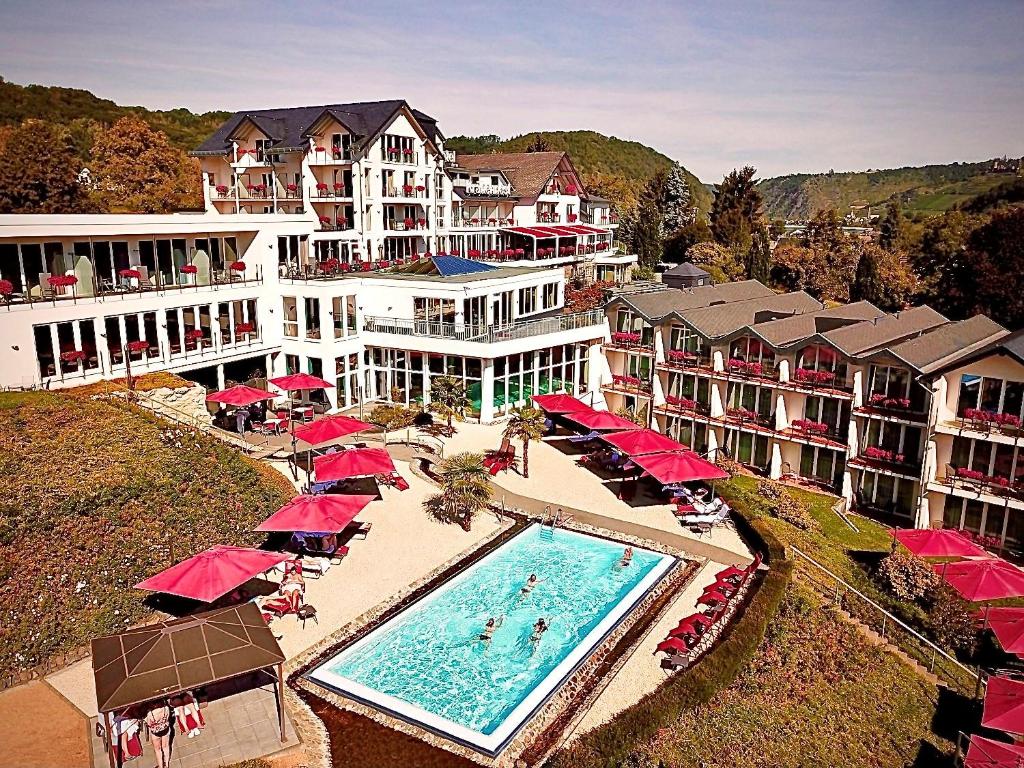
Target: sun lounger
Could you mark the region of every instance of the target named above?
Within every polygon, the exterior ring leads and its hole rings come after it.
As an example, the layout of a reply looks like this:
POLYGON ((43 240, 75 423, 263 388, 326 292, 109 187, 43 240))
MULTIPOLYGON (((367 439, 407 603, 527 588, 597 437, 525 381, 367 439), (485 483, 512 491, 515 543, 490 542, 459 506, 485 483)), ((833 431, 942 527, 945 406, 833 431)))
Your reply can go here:
POLYGON ((601 438, 600 432, 592 431, 584 435, 575 435, 568 438, 569 442, 576 443, 582 443, 601 438))
POLYGON ((679 518, 685 518, 688 516, 696 515, 697 511, 692 504, 678 504, 673 511, 673 515, 679 518))
POLYGON ((366 539, 372 527, 372 523, 368 522, 358 522, 352 535, 352 539, 358 538, 364 540, 366 539))
POLYGON ((672 671, 682 669, 686 669, 689 665, 691 661, 690 652, 676 652, 666 655, 661 661, 661 668, 672 671))

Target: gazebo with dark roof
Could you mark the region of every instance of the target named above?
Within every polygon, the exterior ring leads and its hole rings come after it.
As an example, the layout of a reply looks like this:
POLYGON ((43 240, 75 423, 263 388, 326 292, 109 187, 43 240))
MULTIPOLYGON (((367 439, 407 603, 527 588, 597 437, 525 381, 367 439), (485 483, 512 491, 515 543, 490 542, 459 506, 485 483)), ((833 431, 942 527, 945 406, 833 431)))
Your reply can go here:
POLYGON ((117 768, 111 735, 110 713, 141 703, 169 697, 188 690, 223 681, 245 674, 276 667, 278 710, 281 741, 286 741, 282 667, 285 656, 255 603, 245 603, 183 618, 131 629, 123 633, 93 639, 91 647, 98 710, 104 720, 110 768, 117 768))

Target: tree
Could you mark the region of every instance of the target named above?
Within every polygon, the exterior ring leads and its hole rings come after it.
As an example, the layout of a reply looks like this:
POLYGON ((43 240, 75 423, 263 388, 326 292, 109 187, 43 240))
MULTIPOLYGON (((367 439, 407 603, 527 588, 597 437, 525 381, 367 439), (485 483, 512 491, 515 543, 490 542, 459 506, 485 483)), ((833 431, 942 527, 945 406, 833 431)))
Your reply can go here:
POLYGON ((441 492, 427 499, 424 504, 429 514, 442 522, 457 522, 468 532, 471 527, 471 522, 475 514, 489 506, 492 492, 490 475, 484 464, 484 455, 466 452, 454 455, 442 461, 438 468, 437 474, 440 482, 441 492))
POLYGON ((662 260, 664 249, 664 229, 660 205, 666 175, 659 173, 654 176, 645 187, 630 228, 632 250, 637 254, 639 265, 652 268, 662 260))
POLYGON ((824 279, 824 270, 814 251, 796 241, 786 241, 777 246, 773 254, 773 263, 771 273, 771 283, 781 290, 790 291, 805 290, 824 279))
POLYGON ((523 444, 523 477, 528 479, 528 448, 531 440, 541 440, 546 430, 544 413, 532 407, 516 407, 511 412, 511 417, 504 430, 503 437, 510 440, 521 440, 523 444))
POLYGON ((950 211, 925 223, 918 252, 912 257, 913 267, 920 280, 919 298, 949 317, 964 317, 973 312, 977 304, 978 281, 979 277, 977 266, 967 252, 968 238, 986 219, 959 211, 950 211))
POLYGON ((905 255, 900 252, 884 249, 873 243, 866 243, 861 247, 854 280, 850 287, 850 299, 869 301, 885 311, 895 311, 905 308, 916 291, 917 280, 905 255))
POLYGON ((686 260, 695 265, 704 268, 712 277, 715 282, 728 282, 734 280, 742 279, 745 273, 744 265, 739 261, 731 250, 715 242, 703 242, 693 246, 686 252, 686 260))
POLYGON ((668 174, 663 185, 660 203, 664 231, 671 235, 691 223, 695 219, 690 189, 686 181, 682 166, 676 163, 668 174))
POLYGON ((155 131, 141 118, 130 115, 122 118, 97 138, 92 150, 93 158, 92 169, 97 185, 97 196, 113 211, 154 213, 167 212, 186 207, 197 207, 202 205, 201 177, 196 161, 170 145, 165 134, 155 131))
POLYGON ((1011 328, 1018 328, 1024 325, 1024 208, 1015 208, 998 213, 987 223, 974 230, 968 238, 967 249, 967 263, 972 264, 977 282, 977 291, 973 309, 966 301, 962 317, 970 312, 991 312, 999 322, 1011 328))
POLYGON ((834 210, 824 209, 817 212, 805 227, 803 238, 796 243, 785 243, 777 247, 773 255, 774 265, 771 271, 773 281, 786 290, 804 290, 824 302, 844 302, 848 300, 851 280, 856 268, 859 254, 855 246, 855 241, 843 232, 838 216, 834 210))
POLYGON ((453 417, 457 415, 461 417, 471 406, 465 387, 461 380, 449 376, 431 377, 430 384, 430 397, 429 410, 446 417, 448 428, 452 427, 453 417))
POLYGON ((905 221, 898 201, 892 201, 887 206, 885 215, 880 224, 879 246, 888 250, 902 249, 906 247, 906 232, 905 221))
POLYGON ((690 223, 668 236, 664 242, 664 258, 666 262, 680 263, 686 260, 686 256, 689 249, 696 244, 713 241, 713 237, 709 226, 703 218, 694 218, 690 223))
POLYGON ((531 138, 530 142, 526 149, 526 152, 534 153, 535 152, 546 152, 551 150, 551 147, 548 141, 540 134, 537 134, 531 138))
POLYGON ((387 444, 388 432, 410 426, 415 422, 416 411, 397 404, 382 404, 375 407, 368 416, 367 421, 382 428, 384 433, 384 443, 387 444))
POLYGON ((756 187, 755 168, 747 166, 739 170, 734 170, 724 178, 722 183, 716 186, 710 217, 710 225, 716 241, 721 244, 745 252, 749 249, 753 234, 760 224, 762 216, 762 196, 756 187))
POLYGON ((76 157, 70 136, 66 131, 39 120, 29 120, 7 132, 0 155, 0 213, 77 213, 89 210, 88 202, 78 181, 81 166, 76 157))
POLYGON ((769 233, 766 226, 760 225, 753 234, 751 244, 747 252, 745 262, 746 277, 766 284, 770 278, 772 262, 772 251, 769 233))

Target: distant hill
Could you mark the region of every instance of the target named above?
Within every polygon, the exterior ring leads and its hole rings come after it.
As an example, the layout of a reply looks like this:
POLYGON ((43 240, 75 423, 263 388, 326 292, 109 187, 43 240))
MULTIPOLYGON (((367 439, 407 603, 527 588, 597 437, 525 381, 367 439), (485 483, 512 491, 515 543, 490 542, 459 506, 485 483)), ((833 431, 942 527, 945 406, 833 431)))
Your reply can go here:
MULTIPOLYGON (((524 152, 541 140, 549 149, 567 151, 589 187, 596 187, 600 193, 622 204, 629 205, 630 201, 622 198, 635 195, 652 176, 671 167, 674 160, 652 148, 638 142, 619 139, 591 131, 572 131, 535 132, 503 140, 497 136, 454 136, 447 139, 445 145, 447 149, 470 153, 507 152, 524 152), (616 180, 621 180, 624 190, 615 197, 616 180)), ((686 177, 697 206, 705 213, 709 210, 713 196, 706 186, 693 174, 686 170, 686 177)))
POLYGON ((36 85, 23 86, 0 79, 0 126, 15 125, 29 118, 38 119, 66 126, 74 137, 80 155, 86 160, 92 143, 92 128, 111 124, 125 115, 132 113, 139 115, 156 130, 163 131, 174 146, 186 151, 193 149, 222 123, 232 113, 219 111, 197 114, 183 108, 164 111, 151 110, 137 106, 121 106, 110 100, 100 98, 86 90, 36 85))
POLYGON ((877 207, 898 199, 906 212, 913 213, 936 214, 949 209, 1010 180, 1012 175, 989 173, 993 161, 973 163, 958 163, 873 171, 818 174, 794 174, 762 180, 758 187, 764 198, 766 211, 771 218, 795 220, 810 218, 818 209, 832 207, 844 214, 854 202, 864 202, 877 207))

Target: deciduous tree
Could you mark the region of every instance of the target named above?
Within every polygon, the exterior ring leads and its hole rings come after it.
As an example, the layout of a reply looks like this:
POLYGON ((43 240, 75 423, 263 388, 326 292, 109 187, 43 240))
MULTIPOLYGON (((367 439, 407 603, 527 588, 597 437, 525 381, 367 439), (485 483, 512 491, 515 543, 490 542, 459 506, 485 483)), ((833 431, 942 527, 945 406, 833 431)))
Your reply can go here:
POLYGON ((30 120, 8 131, 0 155, 0 213, 78 213, 89 209, 88 202, 77 180, 81 167, 76 157, 70 135, 65 131, 40 120, 30 120))
POLYGON ((693 246, 687 251, 686 260, 708 271, 716 282, 726 282, 743 278, 745 274, 745 267, 737 258, 733 251, 715 242, 703 242, 693 246))
POLYGON ((756 187, 755 168, 747 166, 739 170, 734 170, 724 178, 722 183, 716 186, 715 196, 710 215, 710 226, 717 242, 745 253, 749 249, 754 232, 760 224, 762 216, 762 196, 756 187))
POLYGON ((884 249, 873 243, 866 243, 861 248, 854 280, 850 287, 850 300, 866 300, 887 311, 896 311, 906 307, 916 291, 917 280, 905 255, 901 252, 884 249))
POLYGON ((879 245, 888 250, 898 250, 906 247, 906 231, 905 220, 898 202, 893 201, 887 205, 886 213, 879 225, 879 245))

